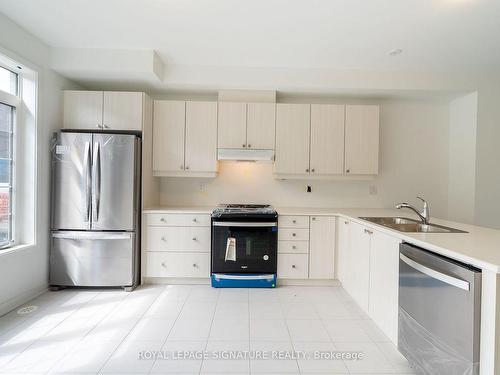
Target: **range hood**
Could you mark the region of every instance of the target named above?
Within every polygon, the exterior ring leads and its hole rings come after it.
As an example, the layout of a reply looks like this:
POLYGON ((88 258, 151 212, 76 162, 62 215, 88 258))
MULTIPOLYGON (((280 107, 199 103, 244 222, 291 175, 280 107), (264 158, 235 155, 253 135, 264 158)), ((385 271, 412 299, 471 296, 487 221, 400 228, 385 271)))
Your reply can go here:
POLYGON ((248 161, 274 161, 274 150, 270 149, 238 149, 218 148, 218 160, 248 161))

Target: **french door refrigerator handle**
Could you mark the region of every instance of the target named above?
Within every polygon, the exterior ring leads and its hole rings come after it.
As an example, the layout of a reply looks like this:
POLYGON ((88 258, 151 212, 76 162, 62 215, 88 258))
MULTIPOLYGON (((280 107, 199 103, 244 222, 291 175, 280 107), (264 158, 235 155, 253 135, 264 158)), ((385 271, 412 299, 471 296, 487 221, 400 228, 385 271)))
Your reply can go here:
POLYGON ((449 285, 454 286, 463 290, 470 291, 470 283, 466 281, 440 272, 423 265, 411 259, 403 254, 400 254, 400 259, 409 266, 422 273, 428 276, 443 282, 449 285))
POLYGON ((100 193, 101 178, 100 174, 101 174, 100 149, 100 144, 97 142, 94 143, 92 166, 92 221, 97 222, 99 218, 100 193))
POLYGON ((90 142, 85 142, 84 153, 84 157, 83 164, 84 170, 82 174, 82 182, 83 190, 82 188, 84 208, 83 213, 83 222, 89 222, 90 211, 91 197, 91 170, 90 164, 91 160, 90 149, 90 142))
POLYGON ((87 239, 92 240, 128 240, 132 237, 130 233, 110 233, 88 232, 57 232, 52 234, 53 238, 63 239, 78 240, 83 240, 87 239))

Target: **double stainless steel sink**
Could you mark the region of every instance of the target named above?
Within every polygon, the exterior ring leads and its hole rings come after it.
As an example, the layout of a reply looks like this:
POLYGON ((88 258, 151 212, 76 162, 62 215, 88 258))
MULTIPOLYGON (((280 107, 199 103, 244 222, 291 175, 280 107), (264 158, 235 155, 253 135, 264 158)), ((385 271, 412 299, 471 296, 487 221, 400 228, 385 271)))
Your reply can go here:
POLYGON ((467 232, 453 228, 448 227, 435 224, 424 224, 416 220, 411 219, 402 217, 360 217, 360 219, 366 220, 374 223, 380 225, 402 232, 425 233, 467 233, 467 232))

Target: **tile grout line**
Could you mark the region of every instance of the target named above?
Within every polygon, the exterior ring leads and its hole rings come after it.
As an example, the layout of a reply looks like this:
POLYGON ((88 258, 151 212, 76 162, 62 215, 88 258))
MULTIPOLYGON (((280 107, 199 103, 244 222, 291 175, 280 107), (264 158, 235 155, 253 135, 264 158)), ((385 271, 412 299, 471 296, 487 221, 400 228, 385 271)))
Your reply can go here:
MULTIPOLYGON (((211 322, 209 331, 208 336, 205 342, 204 352, 205 351, 206 351, 208 347, 208 343, 213 326, 213 322, 214 322, 217 309, 219 303, 220 295, 220 291, 218 290, 215 307, 211 322)), ((204 364, 205 360, 203 357, 201 362, 198 373, 200 375, 203 367, 203 362, 204 364)))

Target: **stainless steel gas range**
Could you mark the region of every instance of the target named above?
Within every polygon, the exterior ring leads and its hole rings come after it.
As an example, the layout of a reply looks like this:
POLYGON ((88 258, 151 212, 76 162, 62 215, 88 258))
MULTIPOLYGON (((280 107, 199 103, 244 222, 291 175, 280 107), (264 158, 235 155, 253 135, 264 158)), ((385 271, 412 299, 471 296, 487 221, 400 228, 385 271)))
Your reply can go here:
POLYGON ((212 287, 252 287, 271 288, 276 286, 277 262, 278 214, 270 205, 225 204, 216 208, 212 214, 211 274, 212 287))

